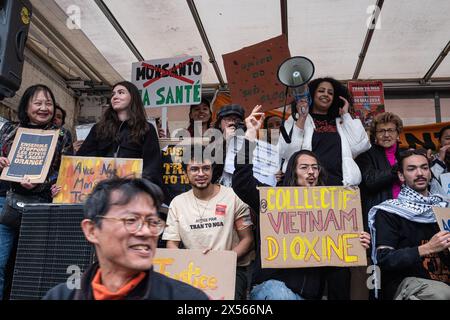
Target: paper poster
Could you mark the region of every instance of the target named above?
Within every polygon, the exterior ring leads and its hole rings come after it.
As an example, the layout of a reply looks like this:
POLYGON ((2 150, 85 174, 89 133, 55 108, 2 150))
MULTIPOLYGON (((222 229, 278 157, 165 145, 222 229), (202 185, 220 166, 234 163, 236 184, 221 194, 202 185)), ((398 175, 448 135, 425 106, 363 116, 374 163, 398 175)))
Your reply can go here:
POLYGON ((203 254, 202 250, 182 249, 165 249, 157 248, 153 262, 154 270, 171 278, 182 281, 202 290, 208 295, 211 300, 233 300, 235 295, 236 268, 237 258, 237 254, 233 251, 210 251, 206 254, 203 254))
MULTIPOLYGON (((277 182, 275 176, 276 172, 280 170, 279 155, 277 147, 266 142, 258 140, 256 140, 256 147, 253 152, 252 165, 253 163, 253 176, 260 182, 275 187, 277 182)), ((231 140, 228 146, 225 161, 224 170, 232 175, 235 169, 234 164, 236 155, 243 145, 245 137, 241 136, 236 136, 235 139, 231 140)), ((238 159, 238 161, 242 161, 243 164, 245 159, 238 159)))
POLYGON ((2 180, 17 182, 22 182, 24 177, 29 177, 32 183, 42 183, 46 180, 56 147, 60 130, 43 130, 19 128, 14 139, 8 158, 10 162, 10 166, 4 168, 1 175, 2 180))
POLYGON ((197 104, 201 102, 202 70, 202 61, 201 56, 185 56, 181 57, 151 60, 140 62, 132 63, 132 82, 140 90, 144 106, 145 108, 197 104))
POLYGON ((96 184, 102 180, 116 176, 123 177, 129 176, 136 177, 141 177, 142 173, 143 159, 115 158, 91 157, 62 156, 61 164, 57 181, 57 185, 62 187, 61 190, 53 200, 53 203, 64 203, 68 204, 83 203, 96 185, 96 184))
POLYGON ((75 127, 76 133, 76 140, 85 140, 89 134, 90 132, 90 131, 94 125, 94 123, 90 123, 92 124, 87 124, 79 125, 75 127))
POLYGON ((325 187, 280 187, 276 188, 266 187, 259 188, 260 192, 261 263, 263 268, 293 268, 331 266, 367 266, 366 251, 360 243, 359 236, 363 228, 363 223, 359 188, 334 187, 327 186, 325 187))
POLYGON ((384 102, 384 92, 383 85, 382 81, 349 81, 348 84, 348 88, 353 97, 354 101, 354 106, 357 117, 361 120, 365 127, 369 127, 373 119, 376 115, 385 111, 384 102))

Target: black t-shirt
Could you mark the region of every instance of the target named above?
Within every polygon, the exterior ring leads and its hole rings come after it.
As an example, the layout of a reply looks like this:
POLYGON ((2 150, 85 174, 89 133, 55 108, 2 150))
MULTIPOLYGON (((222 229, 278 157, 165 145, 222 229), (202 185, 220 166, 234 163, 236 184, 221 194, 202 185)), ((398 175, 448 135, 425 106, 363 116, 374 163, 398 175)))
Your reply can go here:
POLYGON ((376 247, 381 246, 386 246, 393 247, 395 250, 387 249, 382 249, 378 251, 377 256, 378 264, 381 269, 381 291, 384 298, 388 299, 392 299, 398 287, 403 279, 407 277, 417 277, 440 281, 450 285, 450 252, 446 250, 436 254, 432 254, 424 257, 419 257, 418 247, 423 244, 427 243, 435 234, 439 232, 439 226, 435 223, 419 223, 408 220, 395 214, 379 210, 376 215, 375 219, 376 233, 376 247))
POLYGON ((341 138, 337 131, 335 118, 331 121, 327 115, 311 114, 315 124, 316 128, 313 135, 312 142, 312 150, 317 156, 321 164, 326 169, 325 185, 330 186, 338 186, 342 185, 343 176, 342 171, 342 161, 341 138))

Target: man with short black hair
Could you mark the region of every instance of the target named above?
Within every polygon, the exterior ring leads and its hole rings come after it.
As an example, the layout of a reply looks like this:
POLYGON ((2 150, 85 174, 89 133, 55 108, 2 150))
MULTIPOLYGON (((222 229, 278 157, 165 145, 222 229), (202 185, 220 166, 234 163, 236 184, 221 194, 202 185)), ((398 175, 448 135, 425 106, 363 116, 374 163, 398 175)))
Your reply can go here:
POLYGON ((102 181, 97 185, 87 200, 84 209, 85 218, 81 224, 82 229, 87 240, 94 244, 98 261, 86 270, 81 279, 81 286, 77 289, 69 289, 66 283, 62 283, 49 291, 44 298, 50 300, 189 300, 193 299, 208 300, 207 295, 200 290, 182 282, 167 277, 153 270, 152 263, 156 250, 158 238, 164 228, 164 222, 159 218, 158 211, 161 203, 162 193, 159 187, 144 179, 116 179, 102 181))
POLYGON ((215 163, 209 158, 204 156, 204 149, 199 147, 196 153, 194 148, 190 155, 190 159, 183 163, 183 167, 188 177, 192 189, 175 197, 170 204, 167 220, 167 227, 164 232, 162 239, 167 241, 167 248, 179 248, 180 242, 188 249, 202 249, 206 253, 210 250, 234 250, 237 254, 236 290, 235 299, 244 299, 246 296, 248 268, 253 258, 254 253, 253 249, 254 243, 252 228, 253 224, 250 215, 249 207, 234 193, 233 189, 211 182, 215 163))
POLYGON ((403 185, 398 198, 385 201, 379 205, 373 207, 369 212, 369 226, 372 236, 372 260, 381 267, 381 288, 384 299, 411 300, 450 299, 450 254, 448 248, 450 248, 450 231, 439 231, 432 208, 434 206, 445 207, 449 205, 441 196, 429 194, 428 188, 431 177, 429 162, 425 152, 414 150, 408 150, 401 155, 399 161, 399 180, 403 185))

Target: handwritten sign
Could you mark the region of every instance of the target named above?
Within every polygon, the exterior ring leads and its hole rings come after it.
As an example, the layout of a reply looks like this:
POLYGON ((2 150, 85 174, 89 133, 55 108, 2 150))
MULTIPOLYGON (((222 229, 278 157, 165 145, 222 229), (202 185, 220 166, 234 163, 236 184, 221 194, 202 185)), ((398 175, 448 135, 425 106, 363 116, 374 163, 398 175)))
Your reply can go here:
POLYGON ((384 92, 383 85, 382 81, 349 81, 348 84, 348 88, 352 95, 354 100, 354 106, 356 115, 361 121, 365 127, 369 127, 375 115, 376 115, 385 111, 384 100, 384 92))
POLYGON ((276 37, 242 49, 234 52, 223 55, 224 65, 232 99, 233 102, 241 105, 245 109, 247 114, 258 104, 263 105, 263 112, 283 106, 285 100, 285 86, 280 83, 277 76, 277 71, 280 64, 286 59, 290 57, 288 42, 285 35, 276 37))
POLYGON ((204 255, 202 250, 184 249, 164 249, 158 248, 153 260, 154 270, 171 278, 184 282, 202 290, 213 300, 234 300, 235 289, 237 254, 233 251, 211 251, 204 255))
POLYGON ((450 208, 433 207, 433 211, 435 215, 436 221, 438 224, 441 231, 446 231, 450 232, 450 208))
POLYGON ((166 196, 165 202, 169 204, 171 200, 178 195, 187 191, 191 189, 191 187, 187 176, 182 167, 182 160, 185 147, 178 145, 170 145, 161 150, 162 168, 162 179, 165 186, 166 196))
POLYGON ((46 179, 56 147, 58 139, 59 130, 42 130, 19 128, 14 139, 8 158, 10 162, 10 166, 4 168, 1 175, 2 180, 17 182, 21 182, 24 177, 30 178, 32 183, 43 183, 46 179))
POLYGON ((136 85, 141 92, 143 103, 145 107, 157 107, 183 105, 197 104, 201 102, 201 81, 202 67, 201 56, 181 57, 151 60, 140 62, 132 63, 132 83, 136 85))
POLYGON ((272 188, 268 187, 260 188, 260 193, 261 260, 263 268, 292 268, 330 266, 367 266, 366 253, 359 240, 359 235, 363 228, 363 223, 361 211, 360 194, 358 188, 336 187, 286 187, 272 188))
POLYGON ((53 203, 82 203, 91 192, 99 181, 116 176, 123 177, 131 175, 139 177, 142 175, 142 169, 143 163, 142 159, 114 158, 90 157, 63 156, 61 162, 57 183, 58 186, 61 186, 61 190, 53 200, 53 203))

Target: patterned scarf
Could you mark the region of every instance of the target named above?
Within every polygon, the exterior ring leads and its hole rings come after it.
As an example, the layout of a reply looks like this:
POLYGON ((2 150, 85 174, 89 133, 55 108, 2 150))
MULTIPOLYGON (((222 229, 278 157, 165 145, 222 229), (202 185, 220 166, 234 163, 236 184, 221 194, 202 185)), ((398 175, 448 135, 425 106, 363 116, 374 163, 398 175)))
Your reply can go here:
MULTIPOLYGON (((380 204, 371 208, 368 214, 368 222, 371 236, 372 248, 372 260, 374 264, 377 264, 376 253, 376 237, 375 218, 377 211, 382 210, 394 214, 411 221, 421 223, 435 223, 436 221, 432 208, 434 206, 443 207, 447 207, 448 203, 441 196, 437 195, 424 196, 407 186, 403 185, 397 199, 393 199, 387 200, 380 204)), ((377 298, 377 290, 375 290, 375 295, 377 298)), ((377 276, 375 278, 376 281, 377 276)))
POLYGON ((375 245, 376 235, 375 220, 375 216, 379 209, 394 214, 411 221, 421 223, 435 223, 436 221, 432 208, 434 206, 447 207, 447 202, 439 195, 424 196, 407 186, 403 185, 398 197, 398 199, 393 199, 387 200, 380 204, 371 208, 368 214, 369 228, 371 233, 372 243, 372 258, 375 264, 376 260, 375 254, 376 250, 375 245))

